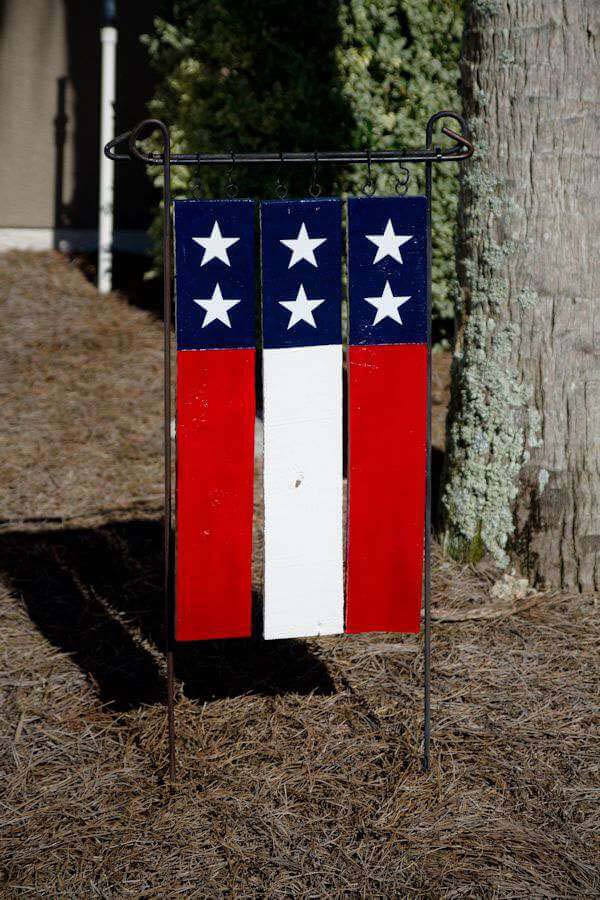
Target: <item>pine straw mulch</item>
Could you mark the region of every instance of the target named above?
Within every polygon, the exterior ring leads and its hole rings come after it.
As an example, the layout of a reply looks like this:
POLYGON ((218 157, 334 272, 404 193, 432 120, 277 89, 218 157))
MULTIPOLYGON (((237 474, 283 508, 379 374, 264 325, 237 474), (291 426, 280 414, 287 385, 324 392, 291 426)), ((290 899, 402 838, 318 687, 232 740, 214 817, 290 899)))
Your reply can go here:
POLYGON ((56 524, 120 514, 122 510, 157 513, 162 503, 162 431, 160 425, 162 362, 161 324, 113 295, 101 297, 76 267, 58 254, 13 252, 0 255, 0 398, 2 405, 0 468, 0 528, 56 524))
MULTIPOLYGON (((7 374, 14 399, 5 412, 9 447, 20 428, 24 457, 2 461, 13 477, 4 482, 8 525, 0 535, 2 691, 2 796, 0 831, 3 896, 94 897, 338 897, 589 897, 598 895, 598 613, 593 597, 529 593, 524 599, 489 599, 497 573, 484 566, 475 571, 450 563, 436 550, 433 584, 436 619, 433 632, 433 760, 427 776, 420 769, 422 674, 420 643, 413 637, 378 635, 278 642, 242 641, 214 642, 182 648, 177 655, 178 780, 171 791, 165 779, 166 743, 160 640, 160 523, 144 503, 160 483, 160 419, 158 323, 114 297, 100 299, 74 269, 55 257, 14 254, 2 278, 14 305, 28 297, 14 271, 30 279, 30 304, 47 302, 59 328, 51 362, 32 322, 7 374), (69 416, 54 408, 63 393, 82 430, 68 431, 69 416), (59 461, 62 426, 70 437, 70 448, 59 461), (108 513, 91 514, 94 490, 108 513), (135 374, 142 364, 152 377, 142 386, 135 374), (89 353, 75 337, 82 330, 90 339, 89 353), (62 312, 74 330, 62 339, 62 312), (82 456, 86 429, 90 431, 87 463, 82 456), (103 426, 93 423, 95 403, 103 426)), ((21 321, 15 314, 3 349, 21 340, 21 321)))

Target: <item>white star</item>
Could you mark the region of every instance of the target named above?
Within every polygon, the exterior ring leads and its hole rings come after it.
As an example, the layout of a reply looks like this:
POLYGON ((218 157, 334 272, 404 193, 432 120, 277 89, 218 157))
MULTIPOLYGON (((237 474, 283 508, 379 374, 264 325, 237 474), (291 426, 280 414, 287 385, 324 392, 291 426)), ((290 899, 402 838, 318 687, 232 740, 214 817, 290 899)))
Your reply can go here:
POLYGON ((394 231, 391 219, 389 219, 382 235, 365 235, 366 238, 377 246, 377 251, 372 264, 375 264, 387 256, 391 257, 399 263, 403 263, 399 248, 408 241, 412 239, 413 235, 397 235, 394 231))
POLYGON ((288 265, 288 269, 302 260, 305 260, 317 268, 317 265, 314 250, 325 242, 327 238, 309 238, 305 223, 302 222, 297 238, 280 240, 280 242, 292 251, 291 259, 288 265))
POLYGON ((194 237, 192 240, 205 249, 205 253, 201 262, 201 266, 203 266, 213 259, 218 259, 229 266, 231 265, 227 251, 229 247, 239 241, 240 237, 235 237, 227 238, 222 236, 219 224, 216 219, 209 237, 194 237))
POLYGON ((387 280, 381 297, 364 297, 365 301, 375 307, 377 311, 372 325, 376 325, 387 317, 392 319, 399 324, 403 324, 399 314, 398 308, 409 300, 411 296, 401 296, 395 297, 387 280))
POLYGON ((201 327, 204 328, 213 321, 220 321, 231 329, 231 324, 228 310, 241 302, 241 299, 224 299, 221 290, 220 285, 217 283, 210 299, 194 299, 194 301, 205 310, 206 314, 201 327))
POLYGON ((317 328, 313 314, 314 310, 326 300, 320 299, 311 300, 307 299, 303 285, 300 285, 296 300, 288 301, 277 301, 291 313, 290 319, 287 328, 289 330, 294 325, 303 320, 313 327, 317 328))

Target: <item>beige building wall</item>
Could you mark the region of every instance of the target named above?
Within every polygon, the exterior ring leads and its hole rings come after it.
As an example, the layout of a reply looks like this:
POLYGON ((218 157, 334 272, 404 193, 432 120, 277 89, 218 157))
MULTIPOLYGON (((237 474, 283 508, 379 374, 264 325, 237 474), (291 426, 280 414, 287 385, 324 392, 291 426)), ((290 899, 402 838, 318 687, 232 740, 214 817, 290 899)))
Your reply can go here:
POLYGON ((2 3, 0 43, 0 227, 54 228, 58 223, 58 205, 70 201, 73 189, 73 134, 67 125, 62 149, 55 144, 63 127, 74 120, 73 98, 68 79, 68 54, 66 36, 65 10, 62 0, 22 0, 2 3), (61 112, 66 121, 58 120, 61 112))
MULTIPOLYGON (((97 240, 99 153, 100 32, 102 0, 0 0, 0 250, 12 247, 93 249, 97 240)), ((168 5, 164 0, 147 0, 142 4, 119 0, 118 13, 116 132, 120 133, 147 116, 147 103, 154 89, 154 78, 139 36, 152 30, 154 17, 168 5)), ((138 251, 149 244, 145 235, 157 197, 142 165, 122 163, 115 167, 115 242, 118 249, 138 251)))

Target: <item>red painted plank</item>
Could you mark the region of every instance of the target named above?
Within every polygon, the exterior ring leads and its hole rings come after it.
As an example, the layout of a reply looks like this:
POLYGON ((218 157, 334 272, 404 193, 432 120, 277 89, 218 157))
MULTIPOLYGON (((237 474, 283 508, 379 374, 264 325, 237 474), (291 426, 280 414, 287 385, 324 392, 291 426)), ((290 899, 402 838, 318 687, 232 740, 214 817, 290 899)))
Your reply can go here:
POLYGON ((248 636, 251 632, 251 580, 255 400, 254 390, 255 349, 178 351, 177 445, 178 449, 177 486, 176 639, 180 641, 248 636))
POLYGON ((349 415, 349 485, 346 630, 350 633, 380 631, 417 633, 419 629, 422 586, 426 468, 426 430, 427 348, 425 344, 374 345, 348 347, 349 415))

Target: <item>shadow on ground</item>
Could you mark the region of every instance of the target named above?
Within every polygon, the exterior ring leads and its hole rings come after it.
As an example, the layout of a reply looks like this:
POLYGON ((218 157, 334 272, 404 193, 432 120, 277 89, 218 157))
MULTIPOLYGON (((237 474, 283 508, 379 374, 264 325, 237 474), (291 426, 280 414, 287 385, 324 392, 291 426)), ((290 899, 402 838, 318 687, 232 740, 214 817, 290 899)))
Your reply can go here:
MULTIPOLYGON (((11 532, 0 537, 0 564, 10 590, 21 597, 35 626, 58 649, 67 653, 93 683, 102 701, 116 710, 125 710, 164 698, 164 678, 162 668, 163 624, 162 561, 162 521, 133 520, 89 528, 26 533, 11 532)), ((326 667, 302 641, 264 641, 258 637, 261 633, 262 596, 253 595, 253 638, 179 644, 175 654, 175 671, 187 697, 201 701, 244 694, 333 693, 335 689, 326 667)), ((433 505, 436 509, 443 454, 434 449, 432 460, 433 505)))
MULTIPOLYGON (((162 525, 160 521, 131 521, 114 523, 92 529, 6 534, 0 538, 0 557, 9 588, 22 598, 34 624, 56 648, 66 653, 94 683, 103 702, 120 711, 164 698, 164 681, 161 669, 162 625, 162 525)), ((334 693, 334 686, 325 666, 302 641, 264 641, 255 636, 251 639, 214 641, 180 645, 175 653, 175 670, 187 697, 202 701, 245 694, 334 693)), ((260 597, 254 596, 255 612, 260 605, 260 597)))

